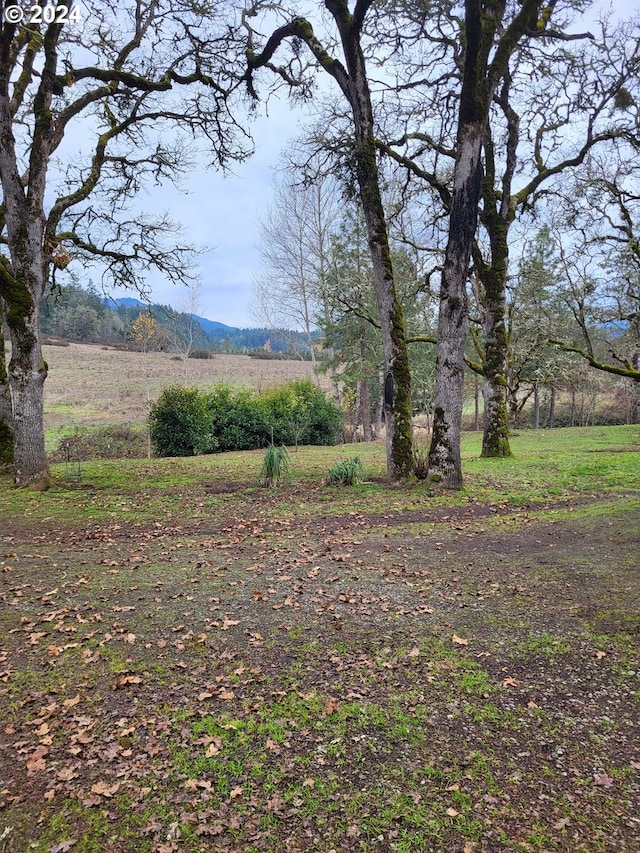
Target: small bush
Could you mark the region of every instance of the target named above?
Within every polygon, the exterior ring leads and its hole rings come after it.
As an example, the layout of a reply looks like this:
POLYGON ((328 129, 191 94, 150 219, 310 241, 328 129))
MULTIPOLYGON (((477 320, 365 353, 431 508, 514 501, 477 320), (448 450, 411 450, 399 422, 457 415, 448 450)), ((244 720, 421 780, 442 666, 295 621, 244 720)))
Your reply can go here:
POLYGON ((287 449, 283 446, 278 447, 272 444, 267 449, 264 456, 261 474, 262 484, 268 487, 273 487, 277 486, 284 475, 289 465, 290 459, 287 449))
POLYGON ((149 417, 150 436, 154 452, 157 456, 171 457, 178 456, 190 456, 213 451, 216 447, 212 434, 212 425, 211 414, 207 406, 206 398, 196 389, 174 386, 166 389, 151 409, 149 417))
POLYGON ((250 391, 243 389, 234 389, 228 385, 221 383, 205 396, 207 409, 210 415, 212 436, 215 440, 215 449, 221 452, 228 451, 254 449, 267 446, 271 438, 269 427, 266 421, 264 410, 257 399, 253 398, 250 391))
POLYGON ((361 476, 363 472, 363 466, 360 458, 356 456, 350 459, 341 460, 331 468, 325 480, 326 485, 337 485, 352 486, 358 484, 361 480, 361 476))
POLYGON ((195 349, 188 354, 188 358, 195 359, 200 359, 207 360, 215 358, 213 354, 210 350, 195 349))
POLYGON ((103 427, 89 428, 76 428, 73 434, 61 439, 55 451, 49 455, 52 462, 62 462, 66 461, 112 459, 143 458, 147 456, 147 444, 145 432, 127 425, 112 425, 103 427))
POLYGON ((315 385, 309 380, 298 380, 264 392, 259 399, 264 409, 266 421, 273 430, 273 442, 290 446, 302 444, 315 445, 333 445, 342 426, 342 415, 339 408, 315 385))

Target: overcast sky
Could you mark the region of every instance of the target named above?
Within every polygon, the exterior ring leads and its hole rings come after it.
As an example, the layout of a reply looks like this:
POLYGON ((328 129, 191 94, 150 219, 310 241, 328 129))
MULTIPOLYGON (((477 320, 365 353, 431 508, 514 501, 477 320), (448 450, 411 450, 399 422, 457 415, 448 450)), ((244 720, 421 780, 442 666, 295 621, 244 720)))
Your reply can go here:
MULTIPOLYGON (((308 117, 284 100, 271 99, 267 117, 263 114, 254 121, 251 130, 256 146, 255 154, 244 163, 234 167, 234 174, 226 178, 213 170, 197 171, 186 184, 189 194, 184 195, 168 189, 150 197, 151 203, 169 211, 172 218, 182 223, 187 242, 213 247, 199 259, 201 272, 198 313, 212 320, 239 327, 259 325, 250 313, 252 279, 260 268, 258 222, 270 207, 274 173, 280 162, 280 151, 300 133, 300 124, 308 117)), ((188 295, 185 290, 169 283, 158 276, 148 278, 153 301, 179 308, 188 295)), ((618 16, 627 17, 640 8, 640 0, 614 0, 613 7, 618 16)), ((609 0, 601 0, 600 8, 609 8, 609 0)))
MULTIPOLYGON (((227 177, 212 169, 195 172, 184 184, 189 194, 183 194, 170 187, 150 194, 144 205, 151 211, 157 204, 184 227, 183 236, 186 242, 211 248, 198 259, 201 272, 198 309, 196 313, 227 325, 244 327, 259 325, 250 313, 252 279, 260 267, 258 222, 267 212, 271 203, 272 185, 282 149, 300 133, 299 124, 306 116, 286 102, 271 99, 266 117, 263 113, 253 120, 250 129, 255 141, 255 154, 245 162, 233 166, 233 173, 227 177)), ((149 275, 147 281, 152 289, 151 301, 179 308, 189 295, 186 289, 172 284, 158 275, 149 275)), ((125 295, 124 291, 117 291, 114 296, 125 295)))

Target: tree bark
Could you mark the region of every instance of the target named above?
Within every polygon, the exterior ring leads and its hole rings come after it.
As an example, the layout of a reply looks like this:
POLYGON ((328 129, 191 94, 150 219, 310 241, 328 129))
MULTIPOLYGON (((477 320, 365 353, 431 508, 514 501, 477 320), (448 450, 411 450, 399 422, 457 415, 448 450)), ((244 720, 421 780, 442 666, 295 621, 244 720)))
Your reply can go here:
POLYGON ((6 361, 4 327, 4 316, 2 300, 0 298, 0 466, 12 463, 14 459, 13 418, 11 395, 6 361))
POLYGON ((550 392, 549 411, 547 421, 547 428, 555 428, 555 413, 556 391, 556 386, 552 383, 550 387, 550 392))
POLYGON ((505 287, 508 255, 505 230, 504 235, 494 235, 491 240, 493 257, 491 267, 487 267, 483 278, 485 286, 485 304, 484 341, 485 357, 484 372, 485 418, 481 456, 498 458, 510 456, 507 392, 508 388, 507 371, 508 339, 505 322, 505 287), (499 242, 504 245, 495 246, 499 242))
POLYGON ((467 279, 473 239, 476 233, 478 204, 481 190, 481 155, 488 104, 486 95, 482 93, 484 51, 488 50, 482 35, 480 4, 474 0, 465 0, 465 60, 459 113, 449 231, 440 291, 433 428, 428 463, 428 482, 440 484, 443 488, 460 489, 462 485, 460 440, 464 389, 464 351, 468 327, 467 279))
POLYGON ((538 383, 536 382, 534 385, 534 398, 533 421, 533 428, 537 431, 540 427, 540 392, 538 383))

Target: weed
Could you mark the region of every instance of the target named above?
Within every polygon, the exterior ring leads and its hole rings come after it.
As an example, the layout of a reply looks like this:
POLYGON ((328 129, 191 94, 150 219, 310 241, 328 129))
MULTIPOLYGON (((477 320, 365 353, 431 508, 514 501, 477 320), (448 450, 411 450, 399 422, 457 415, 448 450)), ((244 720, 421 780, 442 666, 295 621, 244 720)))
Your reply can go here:
POLYGON ((261 480, 263 485, 267 487, 277 487, 284 476, 289 466, 290 458, 286 447, 282 446, 278 447, 271 443, 267 449, 264 455, 261 473, 261 480))
POLYGON ((357 456, 350 459, 339 460, 329 471, 325 481, 326 485, 337 485, 350 486, 357 485, 361 480, 361 476, 363 472, 363 465, 360 458, 357 456))

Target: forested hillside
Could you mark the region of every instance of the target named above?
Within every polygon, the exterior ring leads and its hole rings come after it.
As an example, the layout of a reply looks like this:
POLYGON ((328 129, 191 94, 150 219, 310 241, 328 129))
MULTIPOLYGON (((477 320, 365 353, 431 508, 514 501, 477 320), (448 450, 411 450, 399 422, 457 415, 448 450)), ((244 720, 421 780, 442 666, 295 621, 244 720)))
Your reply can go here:
POLYGON ((300 358, 308 357, 308 343, 300 332, 265 328, 241 328, 233 327, 193 314, 177 311, 167 305, 147 304, 130 297, 115 299, 103 297, 92 283, 85 287, 72 283, 59 287, 50 292, 43 306, 40 328, 45 335, 81 343, 98 343, 135 349, 175 352, 185 357, 205 351, 212 352, 245 353, 255 351, 270 352, 300 358))

